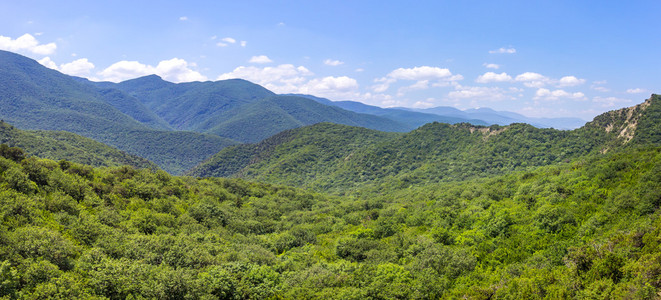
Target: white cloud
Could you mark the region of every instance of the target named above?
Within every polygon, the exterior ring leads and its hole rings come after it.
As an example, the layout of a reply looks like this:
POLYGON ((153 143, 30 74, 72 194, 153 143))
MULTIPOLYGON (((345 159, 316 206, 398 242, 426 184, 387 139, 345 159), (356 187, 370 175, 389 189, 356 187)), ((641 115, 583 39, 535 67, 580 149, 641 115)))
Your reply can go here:
POLYGON ((479 83, 501 82, 507 82, 512 80, 511 76, 504 72, 499 74, 492 72, 487 72, 484 74, 479 76, 475 81, 479 83))
POLYGON ((95 67, 87 58, 83 58, 73 61, 69 63, 62 64, 58 67, 56 63, 51 60, 50 57, 45 57, 37 62, 47 67, 61 72, 68 75, 84 77, 89 77, 90 73, 95 67))
POLYGON ((254 56, 248 61, 251 63, 255 63, 260 64, 269 63, 273 61, 265 55, 260 55, 258 56, 254 56))
POLYGON ((25 51, 40 55, 48 55, 54 53, 57 47, 55 43, 40 44, 35 37, 27 33, 14 40, 9 37, 1 36, 0 34, 0 49, 14 52, 18 52, 25 51))
POLYGON ((83 77, 88 76, 95 67, 91 62, 89 62, 87 58, 81 58, 69 63, 61 64, 59 70, 63 73, 70 75, 83 77))
POLYGON ((599 104, 602 107, 607 108, 611 108, 619 106, 625 106, 633 102, 632 100, 628 99, 612 97, 596 97, 592 99, 592 102, 599 104))
POLYGON ((241 41, 240 44, 241 47, 246 47, 247 43, 247 41, 241 41))
POLYGON ((187 21, 188 19, 188 17, 186 16, 183 16, 179 17, 179 20, 182 21, 187 21))
POLYGON ((364 69, 362 68, 359 68, 355 69, 355 72, 364 72, 364 69))
POLYGON ((637 88, 633 88, 631 89, 627 89, 626 92, 630 94, 634 94, 647 92, 646 91, 645 89, 637 88))
POLYGON ((222 39, 221 40, 227 43, 232 44, 236 43, 236 40, 233 38, 230 37, 226 37, 222 39))
POLYGON ((427 98, 426 101, 419 101, 415 102, 412 106, 415 108, 428 108, 433 107, 436 105, 434 104, 435 100, 434 98, 427 98))
POLYGON ((584 79, 580 79, 574 76, 565 76, 559 79, 556 85, 558 87, 568 87, 580 85, 584 84, 586 80, 584 79))
POLYGON ((516 49, 511 47, 509 48, 501 48, 494 50, 490 50, 489 53, 494 54, 498 53, 499 54, 512 54, 516 53, 516 49))
POLYGON ((426 66, 420 66, 422 67, 406 68, 397 68, 384 77, 373 80, 378 84, 373 86, 372 88, 375 92, 380 93, 388 89, 390 85, 400 80, 414 80, 419 82, 424 80, 433 81, 438 81, 432 86, 436 86, 440 82, 452 82, 464 79, 462 75, 454 75, 446 68, 442 68, 426 66))
POLYGON ((580 79, 574 76, 565 76, 559 79, 552 79, 538 73, 532 72, 525 72, 515 77, 515 81, 522 82, 525 86, 533 88, 541 88, 547 85, 552 85, 559 88, 564 87, 578 86, 585 83, 587 81, 584 79, 580 79))
POLYGON ((494 69, 499 69, 500 67, 500 65, 491 63, 484 63, 483 66, 487 67, 485 68, 494 69))
POLYGON ((411 85, 404 87, 398 89, 398 94, 396 94, 400 97, 404 95, 404 93, 411 91, 420 90, 424 90, 429 88, 429 80, 420 80, 411 85))
POLYGON ((297 67, 291 64, 284 64, 274 67, 267 67, 261 68, 253 66, 241 66, 236 68, 231 72, 220 75, 217 79, 222 80, 236 78, 244 79, 261 85, 277 93, 287 93, 297 89, 301 85, 306 82, 308 77, 314 75, 308 69, 302 66, 297 67))
POLYGON ((195 64, 191 64, 182 59, 174 58, 173 59, 161 61, 156 67, 148 65, 135 61, 122 61, 115 63, 97 74, 101 76, 101 80, 105 80, 114 82, 118 82, 143 76, 154 74, 161 76, 163 79, 174 82, 204 81, 208 78, 198 72, 189 68, 195 64))
POLYGON ((229 45, 227 43, 219 42, 215 44, 219 47, 225 47, 229 45))
POLYGON ((456 85, 454 91, 448 93, 448 97, 452 99, 460 99, 479 100, 502 101, 500 100, 514 99, 514 97, 508 95, 509 92, 498 87, 477 87, 456 85))
POLYGON ((554 90, 552 91, 545 88, 541 88, 536 91, 535 95, 534 100, 545 100, 552 101, 557 100, 563 98, 579 100, 585 100, 585 95, 581 92, 576 92, 572 93, 561 90, 554 90))
POLYGON ((550 80, 549 78, 538 73, 530 72, 525 72, 515 77, 515 80, 519 82, 523 82, 524 85, 528 87, 539 88, 540 88, 547 84, 550 80))
POLYGON ((312 79, 298 88, 295 92, 299 93, 315 95, 335 99, 345 99, 358 97, 358 91, 359 85, 355 79, 345 76, 335 77, 330 76, 319 79, 312 79))
POLYGON ((344 62, 337 60, 326 59, 324 62, 325 65, 332 66, 338 66, 344 64, 344 62))
POLYGON ((220 75, 217 79, 222 80, 236 78, 244 79, 259 84, 276 93, 294 93, 311 94, 317 96, 335 99, 363 99, 372 95, 365 95, 360 95, 358 82, 354 79, 346 76, 335 77, 331 76, 320 78, 310 78, 315 74, 303 66, 295 66, 291 64, 284 64, 273 67, 239 66, 231 72, 220 75))
POLYGON ((58 70, 58 68, 57 64, 50 59, 50 57, 45 57, 42 59, 37 61, 41 64, 46 67, 51 69, 58 70))

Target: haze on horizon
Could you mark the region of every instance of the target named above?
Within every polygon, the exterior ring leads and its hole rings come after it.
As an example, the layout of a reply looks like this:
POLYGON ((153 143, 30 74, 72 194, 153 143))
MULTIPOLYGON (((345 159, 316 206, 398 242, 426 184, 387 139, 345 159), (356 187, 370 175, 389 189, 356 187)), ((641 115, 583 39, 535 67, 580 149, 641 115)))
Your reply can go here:
POLYGON ((661 87, 658 71, 661 67, 661 29, 656 23, 661 1, 621 2, 586 2, 554 1, 544 2, 510 1, 506 3, 429 1, 410 4, 369 1, 353 2, 309 2, 305 1, 232 3, 208 1, 158 3, 116 1, 109 3, 69 1, 2 1, 0 8, 0 49, 19 53, 37 60, 44 65, 70 75, 117 82, 155 73, 171 82, 202 81, 241 78, 257 83, 277 93, 303 93, 336 100, 351 100, 384 107, 417 107, 452 106, 462 109, 482 107, 511 111, 534 117, 578 117, 587 120, 602 112, 640 103, 661 87))

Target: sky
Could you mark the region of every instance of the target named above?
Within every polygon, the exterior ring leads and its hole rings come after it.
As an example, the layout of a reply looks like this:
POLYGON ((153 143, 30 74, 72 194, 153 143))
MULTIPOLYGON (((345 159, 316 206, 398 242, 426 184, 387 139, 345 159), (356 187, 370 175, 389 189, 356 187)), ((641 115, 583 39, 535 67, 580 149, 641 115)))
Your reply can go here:
POLYGON ((261 85, 277 93, 298 93, 314 95, 336 101, 350 100, 383 107, 421 107, 450 106, 462 109, 485 107, 516 112, 533 117, 577 117, 588 120, 603 112, 640 103, 654 93, 661 93, 661 1, 557 1, 224 1, 60 1, 0 0, 0 49, 22 54, 63 73, 95 80, 116 82, 153 74, 173 82, 203 81, 242 78, 261 85))

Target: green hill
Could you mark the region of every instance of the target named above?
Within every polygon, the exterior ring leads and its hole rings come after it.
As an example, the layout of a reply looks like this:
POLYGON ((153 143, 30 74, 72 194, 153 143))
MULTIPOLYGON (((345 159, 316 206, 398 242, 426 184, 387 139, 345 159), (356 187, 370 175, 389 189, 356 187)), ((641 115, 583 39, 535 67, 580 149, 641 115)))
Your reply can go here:
POLYGON ((229 139, 216 136, 191 132, 177 132, 153 129, 169 127, 130 95, 116 90, 100 89, 90 84, 42 66, 35 61, 11 52, 0 51, 0 118, 21 129, 40 130, 62 130, 78 134, 115 147, 123 151, 149 159, 165 170, 177 174, 189 169, 223 148, 237 143, 229 139))
POLYGON ((0 144, 5 144, 11 147, 18 147, 23 149, 28 155, 57 160, 65 160, 97 167, 104 166, 120 166, 127 165, 139 168, 157 169, 157 166, 145 159, 137 156, 128 154, 99 142, 71 133, 63 131, 26 131, 20 130, 4 122, 0 122, 0 144))
POLYGON ((322 122, 328 122, 363 127, 385 131, 408 131, 415 127, 374 115, 356 113, 333 106, 324 105, 307 98, 295 96, 278 96, 262 87, 241 79, 235 79, 212 82, 194 82, 174 84, 163 80, 155 74, 115 84, 103 82, 90 84, 105 89, 112 88, 120 90, 139 100, 148 108, 169 124, 172 128, 213 134, 243 142, 256 142, 285 130, 322 122))
POLYGON ((345 134, 327 135, 323 127, 300 128, 301 134, 292 134, 295 138, 277 140, 280 142, 265 141, 270 147, 257 144, 252 149, 269 149, 263 153, 253 150, 250 156, 261 158, 245 164, 234 164, 235 153, 247 147, 226 149, 188 173, 197 176, 235 176, 254 180, 308 187, 323 191, 331 190, 342 191, 364 183, 379 182, 387 186, 403 186, 418 185, 434 182, 488 176, 535 166, 541 166, 570 161, 588 154, 603 153, 629 145, 659 145, 661 141, 656 120, 660 119, 661 97, 653 95, 650 99, 635 107, 603 114, 581 128, 570 131, 537 128, 524 124, 515 124, 508 126, 474 126, 466 123, 452 125, 440 123, 432 123, 408 133, 370 142, 362 142, 366 146, 355 149, 350 156, 339 155, 334 157, 322 154, 323 148, 314 149, 294 146, 319 142, 328 145, 345 145, 351 143, 343 138, 350 135, 351 128, 338 126, 334 129, 345 134), (324 165, 319 171, 317 165, 324 165), (305 139, 299 142, 297 138, 305 139))
POLYGON ((246 182, 238 179, 174 177, 162 171, 137 170, 125 167, 94 169, 73 163, 59 162, 34 158, 0 157, 0 297, 27 299, 73 298, 256 299, 276 298, 345 299, 488 299, 493 298, 516 299, 568 298, 655 299, 661 290, 661 219, 658 214, 661 203, 661 147, 629 148, 568 162, 501 175, 386 190, 365 190, 350 197, 326 196, 282 186, 246 182))

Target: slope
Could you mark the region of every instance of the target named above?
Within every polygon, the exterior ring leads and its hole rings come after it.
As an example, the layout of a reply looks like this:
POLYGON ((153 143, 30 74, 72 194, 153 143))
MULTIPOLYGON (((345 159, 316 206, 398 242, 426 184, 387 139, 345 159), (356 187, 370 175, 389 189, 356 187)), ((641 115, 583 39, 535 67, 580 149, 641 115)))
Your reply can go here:
MULTIPOLYGON (((659 109, 661 102, 659 95, 654 95, 642 104, 631 108, 604 114, 579 129, 568 131, 536 128, 525 124, 515 124, 508 126, 475 126, 463 123, 454 125, 439 123, 431 123, 409 133, 377 141, 358 149, 350 156, 330 158, 332 163, 324 163, 323 173, 316 170, 317 164, 311 161, 319 162, 328 158, 318 149, 309 153, 310 149, 292 147, 296 139, 284 140, 271 151, 256 155, 260 157, 259 162, 252 162, 233 173, 217 172, 213 170, 230 170, 222 164, 229 159, 235 149, 228 149, 216 155, 213 161, 206 162, 192 173, 197 176, 208 176, 220 174, 276 183, 308 187, 322 191, 344 192, 354 190, 358 186, 377 183, 381 188, 423 185, 430 182, 451 181, 490 175, 503 174, 510 171, 570 161, 588 154, 604 153, 626 147, 643 144, 655 146, 661 144, 658 128, 659 109), (318 174, 311 177, 305 174, 318 174), (307 157, 303 161, 299 157, 307 157)), ((308 134, 313 140, 317 135, 320 140, 337 138, 324 143, 342 145, 346 142, 335 136, 324 136, 323 132, 315 133, 313 126, 308 134)), ((340 127, 336 130, 348 130, 340 127)))
POLYGON ((156 130, 149 126, 162 128, 167 126, 132 98, 125 94, 110 90, 100 90, 92 85, 44 67, 33 60, 10 52, 0 51, 0 118, 22 129, 64 130, 85 136, 127 152, 149 159, 168 172, 177 173, 190 168, 226 146, 237 143, 226 138, 189 132, 177 132, 156 130), (147 123, 142 123, 116 108, 117 107, 147 123))
POLYGON ((175 177, 160 171, 139 170, 123 167, 95 169, 73 163, 61 163, 33 157, 17 161, 0 156, 0 271, 3 277, 0 298, 85 299, 105 298, 194 299, 593 299, 656 299, 661 290, 661 217, 661 147, 650 147, 592 156, 572 162, 501 175, 458 182, 444 182, 390 191, 377 190, 352 197, 333 197, 285 187, 234 179, 175 177))
POLYGON ((57 160, 65 160, 97 167, 104 166, 118 166, 127 165, 139 168, 157 169, 156 165, 146 159, 133 155, 128 154, 124 152, 88 138, 64 131, 26 131, 18 129, 4 122, 0 122, 0 144, 5 144, 11 147, 18 147, 23 149, 28 155, 57 160))
POLYGON ((284 130, 324 122, 357 126, 384 131, 398 132, 407 131, 409 127, 391 120, 376 116, 351 112, 337 107, 327 106, 305 98, 290 96, 273 96, 229 111, 201 126, 205 132, 227 137, 244 142, 257 142, 284 130))

